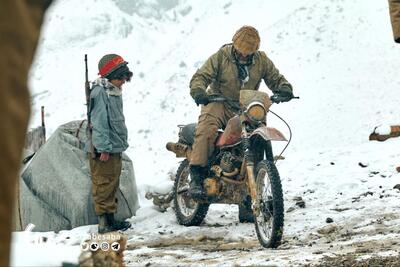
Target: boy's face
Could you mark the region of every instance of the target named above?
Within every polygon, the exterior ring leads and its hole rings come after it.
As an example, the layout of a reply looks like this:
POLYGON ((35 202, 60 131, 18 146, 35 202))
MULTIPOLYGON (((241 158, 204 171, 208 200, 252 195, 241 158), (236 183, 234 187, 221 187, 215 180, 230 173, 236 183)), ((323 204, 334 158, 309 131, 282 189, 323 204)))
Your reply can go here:
POLYGON ((110 80, 110 84, 111 83, 115 86, 122 89, 122 85, 126 82, 126 78, 121 78, 123 79, 114 79, 110 80))

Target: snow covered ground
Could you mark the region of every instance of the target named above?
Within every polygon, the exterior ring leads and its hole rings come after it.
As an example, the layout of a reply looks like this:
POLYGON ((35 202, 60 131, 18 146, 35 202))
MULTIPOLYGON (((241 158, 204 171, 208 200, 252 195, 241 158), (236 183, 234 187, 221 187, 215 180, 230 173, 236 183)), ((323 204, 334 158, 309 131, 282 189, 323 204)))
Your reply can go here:
MULTIPOLYGON (((400 142, 394 138, 382 143, 368 141, 368 135, 376 125, 400 124, 398 101, 400 50, 392 40, 386 1, 362 0, 347 1, 343 0, 223 1, 176 1, 72 0, 57 2, 48 13, 39 49, 31 73, 30 81, 33 107, 31 126, 38 125, 40 106, 45 105, 47 127, 50 134, 60 124, 85 117, 83 55, 88 52, 90 79, 96 78, 98 60, 104 53, 119 53, 128 61, 134 72, 134 81, 124 87, 125 110, 131 145, 128 153, 134 162, 142 207, 132 219, 133 229, 127 232, 129 242, 125 257, 127 265, 229 265, 274 264, 282 266, 316 263, 325 256, 353 253, 358 257, 399 255, 400 191, 392 188, 400 182, 400 175, 394 170, 400 163, 400 142), (165 150, 165 142, 177 140, 177 124, 195 122, 200 111, 189 96, 188 86, 191 76, 204 60, 230 39, 236 29, 246 23, 259 29, 262 39, 261 46, 291 83, 300 99, 271 107, 287 121, 293 130, 293 141, 278 166, 282 179, 285 199, 285 230, 283 246, 275 250, 260 249, 252 224, 238 224, 236 206, 214 206, 202 226, 188 228, 178 225, 171 209, 161 214, 144 197, 146 190, 168 185, 169 173, 176 169, 178 162, 171 153, 165 150), (303 209, 295 204, 296 197, 302 197, 306 205, 303 209), (325 223, 328 216, 334 223, 325 223)), ((95 226, 87 226, 60 233, 14 233, 13 266, 56 265, 65 260, 72 261, 79 252, 79 245, 88 233, 97 231, 95 226), (46 236, 46 242, 39 241, 41 236, 46 236)), ((284 124, 271 116, 267 123, 289 134, 284 124)), ((276 154, 283 146, 278 144, 275 148, 276 154)))

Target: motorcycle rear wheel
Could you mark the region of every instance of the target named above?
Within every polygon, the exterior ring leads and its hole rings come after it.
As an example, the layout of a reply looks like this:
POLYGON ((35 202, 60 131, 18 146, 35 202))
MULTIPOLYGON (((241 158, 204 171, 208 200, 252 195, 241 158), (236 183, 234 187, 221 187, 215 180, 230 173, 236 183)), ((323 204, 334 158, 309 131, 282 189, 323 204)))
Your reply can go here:
POLYGON ((257 196, 257 203, 259 207, 259 211, 258 215, 255 215, 255 227, 258 239, 261 245, 266 248, 275 248, 279 246, 283 235, 284 213, 284 206, 282 188, 278 171, 274 163, 267 160, 263 160, 257 164, 255 175, 256 176, 257 196))
POLYGON ((189 188, 190 177, 189 164, 188 160, 185 159, 180 165, 177 171, 176 177, 174 183, 173 194, 174 209, 177 220, 179 224, 187 226, 197 226, 201 224, 207 214, 209 208, 209 204, 200 203, 194 200, 184 192, 189 188))

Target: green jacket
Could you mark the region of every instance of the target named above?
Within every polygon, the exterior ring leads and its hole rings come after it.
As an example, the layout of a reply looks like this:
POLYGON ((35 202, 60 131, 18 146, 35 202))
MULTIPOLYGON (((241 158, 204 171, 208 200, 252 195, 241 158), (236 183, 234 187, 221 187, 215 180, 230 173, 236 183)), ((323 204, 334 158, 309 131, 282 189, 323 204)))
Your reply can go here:
POLYGON ((193 76, 190 82, 190 93, 193 98, 198 94, 207 90, 207 94, 220 94, 234 101, 239 101, 239 94, 240 90, 258 90, 262 79, 273 92, 279 92, 284 86, 286 90, 292 90, 292 86, 290 84, 274 65, 272 61, 266 56, 265 52, 259 51, 254 54, 252 63, 248 66, 249 76, 249 81, 242 85, 242 83, 238 76, 238 68, 236 64, 236 60, 233 53, 233 48, 231 43, 220 48, 219 51, 212 55, 193 76))
POLYGON ((92 128, 92 142, 95 149, 98 152, 120 153, 124 151, 128 148, 127 137, 127 129, 123 112, 122 90, 109 83, 106 79, 100 78, 93 83, 90 94, 91 102, 91 107, 90 112, 92 128))

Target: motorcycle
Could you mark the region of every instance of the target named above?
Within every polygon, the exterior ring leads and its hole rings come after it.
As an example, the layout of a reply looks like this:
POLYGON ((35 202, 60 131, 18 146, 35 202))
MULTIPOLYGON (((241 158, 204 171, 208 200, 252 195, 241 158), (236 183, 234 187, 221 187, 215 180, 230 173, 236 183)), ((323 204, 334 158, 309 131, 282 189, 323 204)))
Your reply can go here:
POLYGON ((168 142, 167 149, 175 153, 177 157, 186 158, 181 162, 177 171, 173 189, 173 200, 176 217, 179 224, 187 226, 199 226, 207 214, 210 205, 218 203, 223 204, 239 204, 239 222, 254 222, 257 236, 261 245, 266 248, 275 248, 279 246, 282 238, 284 222, 284 203, 280 177, 274 161, 271 141, 287 141, 283 134, 276 129, 266 126, 266 117, 272 102, 267 93, 251 90, 241 90, 240 95, 239 105, 221 96, 210 96, 210 102, 223 102, 237 110, 237 115, 229 120, 224 131, 219 131, 215 146, 215 150, 209 161, 203 185, 206 197, 199 199, 193 199, 188 192, 190 180, 189 161, 195 133, 196 124, 179 125, 179 139, 178 143, 168 142))

